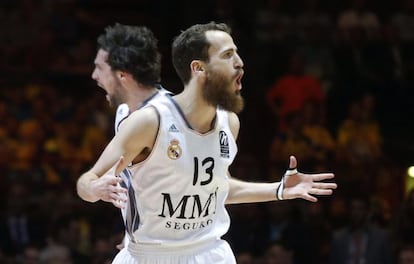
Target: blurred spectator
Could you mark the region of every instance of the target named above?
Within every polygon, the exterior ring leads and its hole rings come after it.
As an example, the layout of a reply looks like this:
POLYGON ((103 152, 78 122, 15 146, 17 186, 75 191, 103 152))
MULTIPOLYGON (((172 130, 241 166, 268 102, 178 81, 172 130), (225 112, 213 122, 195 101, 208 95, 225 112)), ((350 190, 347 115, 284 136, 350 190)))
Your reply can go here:
POLYGON ((397 208, 395 216, 393 220, 393 224, 392 228, 393 234, 393 241, 394 239, 396 249, 400 249, 403 245, 412 244, 414 245, 414 189, 409 191, 402 204, 397 208))
MULTIPOLYGON (((336 140, 328 129, 326 125, 326 119, 324 107, 320 107, 316 104, 312 102, 308 102, 303 109, 303 117, 304 121, 303 129, 303 133, 310 141, 313 151, 313 159, 318 163, 314 166, 322 165, 323 166, 328 164, 332 161, 335 152, 336 144, 336 140)), ((320 168, 316 168, 315 169, 322 171, 320 168)))
POLYGON ((28 245, 36 245, 40 247, 43 246, 45 237, 45 227, 46 221, 42 218, 43 216, 38 217, 32 210, 36 210, 39 208, 32 206, 27 187, 23 184, 19 183, 14 183, 9 186, 8 194, 6 198, 7 203, 5 212, 2 213, 0 226, 1 231, 0 242, 1 251, 6 255, 11 257, 21 255, 28 245))
POLYGON ((343 92, 351 93, 359 90, 361 85, 366 85, 366 82, 372 81, 376 78, 371 69, 373 63, 370 63, 366 53, 369 52, 368 44, 378 41, 380 36, 381 25, 377 15, 368 9, 367 4, 367 0, 353 0, 351 8, 343 11, 338 15, 337 28, 335 39, 334 54, 335 66, 338 71, 338 80, 341 84, 345 82, 348 90, 343 92))
POLYGON ((317 264, 319 260, 319 248, 321 245, 317 242, 313 236, 313 230, 311 230, 311 227, 309 219, 305 219, 310 215, 305 214, 304 208, 308 202, 302 201, 297 200, 292 202, 287 205, 289 207, 288 211, 289 211, 287 218, 286 225, 283 231, 281 240, 284 244, 292 253, 293 259, 293 263, 296 264, 306 263, 313 264, 317 264))
POLYGON ((71 257, 68 247, 60 245, 52 244, 47 247, 41 251, 40 256, 40 260, 42 264, 76 264, 80 262, 74 262, 71 257))
POLYGON ((239 264, 255 264, 255 257, 249 252, 242 252, 237 254, 236 255, 236 262, 239 264))
POLYGON ((369 222, 370 206, 368 198, 352 193, 347 202, 348 208, 349 223, 343 228, 334 230, 331 243, 330 254, 330 264, 346 264, 350 263, 371 264, 389 264, 393 263, 392 258, 391 242, 387 231, 369 222))
POLYGON ((60 256, 61 248, 65 249, 64 257, 72 260, 76 264, 85 264, 90 263, 90 259, 88 255, 90 251, 90 245, 86 244, 87 248, 85 249, 81 247, 86 245, 84 244, 89 242, 89 238, 82 235, 81 229, 82 225, 81 221, 78 216, 73 216, 74 209, 70 210, 71 213, 63 215, 58 218, 50 223, 51 227, 48 236, 48 247, 44 250, 48 251, 50 249, 53 253, 58 245, 60 256))
MULTIPOLYGON (((343 194, 339 193, 330 201, 330 202, 327 209, 328 220, 330 224, 332 230, 331 231, 334 229, 339 229, 344 227, 347 223, 347 216, 346 199, 343 194)), ((350 191, 346 189, 343 191, 345 192, 350 191)))
POLYGON ((269 215, 268 224, 269 225, 268 230, 269 241, 281 241, 283 238, 285 230, 287 227, 289 223, 289 213, 290 215, 289 209, 289 205, 285 202, 281 202, 276 205, 272 203, 268 204, 267 207, 266 206, 269 215))
POLYGON ((333 42, 334 24, 331 15, 322 9, 321 2, 320 0, 305 0, 303 8, 295 18, 295 23, 299 38, 298 48, 304 57, 304 72, 309 75, 313 76, 321 82, 322 89, 326 92, 331 88, 335 70, 335 64, 333 56, 333 42))
POLYGON ((320 38, 325 41, 332 41, 334 27, 331 15, 323 9, 322 0, 303 0, 303 6, 299 11, 298 9, 298 14, 295 18, 295 25, 301 40, 309 41, 308 34, 308 29, 312 28, 316 30, 320 38))
POLYGON ((96 238, 93 242, 91 255, 91 259, 90 263, 93 264, 110 264, 115 255, 115 249, 111 243, 109 237, 98 237, 100 238, 96 238))
POLYGON ((396 12, 392 14, 390 19, 392 24, 396 29, 398 34, 400 37, 402 42, 407 43, 414 43, 414 2, 411 0, 400 0, 401 4, 396 12))
POLYGON ((21 258, 21 262, 18 263, 25 264, 40 264, 40 248, 37 246, 32 245, 28 245, 24 250, 21 258))
POLYGON ((6 175, 10 169, 10 163, 13 159, 14 154, 13 150, 14 142, 12 135, 14 131, 14 125, 16 122, 15 118, 10 114, 9 110, 5 101, 0 96, 0 120, 2 120, 2 126, 0 126, 0 168, 6 175))
POLYGON ((287 12, 283 4, 286 3, 282 0, 261 0, 256 2, 256 7, 254 13, 250 14, 254 17, 253 35, 255 47, 255 51, 259 50, 262 52, 254 52, 254 56, 252 56, 254 67, 252 67, 252 71, 258 75, 262 75, 266 80, 274 76, 278 76, 283 68, 282 67, 281 59, 283 58, 286 48, 292 40, 295 35, 293 29, 294 25, 292 16, 287 12))
POLYGON ((292 252, 288 249, 287 250, 286 246, 279 242, 274 242, 267 247, 266 252, 263 259, 264 259, 263 264, 293 264, 293 256, 292 252))
POLYGON ((379 161, 382 156, 382 142, 383 140, 378 121, 377 122, 375 114, 376 108, 374 95, 367 93, 352 102, 349 106, 348 111, 348 115, 346 119, 342 121, 338 129, 337 136, 338 147, 337 160, 346 164, 353 165, 366 165, 379 161))
POLYGON ((311 140, 304 133, 304 122, 302 112, 298 111, 299 112, 292 112, 286 115, 285 120, 286 124, 286 128, 284 132, 277 133, 277 135, 272 140, 269 151, 269 159, 271 163, 271 179, 278 178, 280 174, 279 169, 285 165, 286 161, 293 152, 301 162, 301 168, 305 170, 310 170, 317 155, 314 150, 311 140))
POLYGON ((35 164, 38 158, 39 151, 41 148, 43 141, 43 132, 40 125, 38 121, 34 119, 30 119, 21 122, 18 129, 18 133, 16 143, 14 150, 16 158, 12 165, 15 169, 30 170, 35 164))
POLYGON ((327 165, 334 160, 334 156, 336 144, 335 139, 325 125, 325 120, 323 106, 318 102, 308 101, 303 104, 301 109, 296 112, 292 112, 286 115, 285 120, 286 129, 282 132, 278 131, 272 140, 269 150, 270 172, 270 179, 278 178, 280 174, 279 168, 284 166, 285 162, 293 152, 301 162, 302 169, 310 171, 315 170, 324 170, 327 165))
MULTIPOLYGON (((244 253, 248 252, 253 256, 259 256, 263 254, 265 246, 269 240, 269 234, 265 206, 261 204, 243 204, 241 205, 232 205, 229 209, 229 213, 232 219, 232 225, 225 237, 231 241, 232 241, 232 247, 235 254, 244 253)), ((274 203, 272 206, 277 207, 274 203)))
POLYGON ((266 96, 267 102, 276 119, 278 126, 278 130, 283 133, 287 128, 287 122, 286 120, 290 114, 302 111, 306 103, 310 102, 314 102, 318 107, 322 107, 324 103, 324 92, 319 81, 315 77, 304 74, 304 59, 302 54, 296 51, 290 55, 287 73, 286 73, 275 81, 269 88, 266 96))
POLYGON ((398 264, 414 264, 414 245, 405 245, 399 250, 398 255, 398 264))
POLYGON ((237 25, 235 20, 236 16, 235 11, 232 5, 232 0, 215 0, 214 3, 212 14, 216 21, 221 21, 233 27, 233 26, 237 25))
POLYGON ((329 255, 330 243, 331 235, 333 228, 331 221, 327 217, 329 214, 325 207, 327 203, 330 203, 330 201, 320 201, 316 203, 309 203, 304 205, 304 218, 310 232, 311 241, 311 252, 313 252, 309 258, 308 263, 318 264, 323 263, 328 263, 329 259, 329 255))
POLYGON ((380 32, 381 24, 379 19, 377 15, 372 11, 368 8, 367 0, 352 0, 351 7, 341 12, 338 16, 337 24, 338 24, 339 33, 344 35, 345 37, 352 33, 353 30, 362 30, 366 34, 369 39, 378 37, 380 32))
POLYGON ((255 16, 256 24, 256 37, 258 42, 270 48, 277 43, 283 42, 289 40, 289 36, 292 36, 293 32, 293 24, 292 17, 288 14, 284 8, 282 0, 261 0, 257 5, 255 16))
POLYGON ((379 73, 380 74, 384 75, 385 79, 397 82, 400 82, 405 79, 406 69, 406 65, 405 65, 410 58, 405 57, 410 54, 407 53, 408 49, 407 45, 401 41, 401 37, 398 32, 396 27, 390 23, 385 23, 383 27, 383 40, 380 44, 384 43, 384 50, 379 52, 375 55, 383 56, 383 59, 379 60, 383 62, 376 66, 382 67, 379 73))

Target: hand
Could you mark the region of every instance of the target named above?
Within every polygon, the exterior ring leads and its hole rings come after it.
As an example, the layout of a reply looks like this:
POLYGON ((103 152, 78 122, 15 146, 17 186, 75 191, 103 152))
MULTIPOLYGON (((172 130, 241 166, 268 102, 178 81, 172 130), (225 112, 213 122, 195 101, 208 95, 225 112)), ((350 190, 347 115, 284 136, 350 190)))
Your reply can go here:
MULTIPOLYGON (((289 175, 285 175, 282 179, 284 182, 284 187, 282 195, 283 199, 290 199, 301 198, 307 200, 311 202, 317 202, 317 198, 312 195, 330 195, 333 193, 333 189, 337 189, 337 184, 333 183, 321 182, 321 181, 334 178, 334 173, 328 173, 306 174, 303 173, 298 172, 289 175)), ((295 156, 290 156, 289 169, 293 169, 297 168, 297 162, 295 156)))
POLYGON ((112 203, 115 207, 120 208, 124 208, 127 201, 127 189, 120 186, 120 182, 122 182, 121 178, 116 176, 116 172, 120 171, 120 167, 123 163, 123 157, 120 158, 114 167, 107 173, 101 177, 91 182, 91 187, 96 197, 106 202, 112 203))

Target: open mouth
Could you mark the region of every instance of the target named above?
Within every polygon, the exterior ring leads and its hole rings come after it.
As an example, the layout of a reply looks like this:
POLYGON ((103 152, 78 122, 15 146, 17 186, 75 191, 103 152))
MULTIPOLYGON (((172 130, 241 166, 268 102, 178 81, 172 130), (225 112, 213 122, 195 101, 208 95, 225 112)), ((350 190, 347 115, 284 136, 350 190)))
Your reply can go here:
POLYGON ((236 78, 236 83, 239 89, 241 89, 241 81, 244 74, 243 70, 239 71, 239 73, 236 78))

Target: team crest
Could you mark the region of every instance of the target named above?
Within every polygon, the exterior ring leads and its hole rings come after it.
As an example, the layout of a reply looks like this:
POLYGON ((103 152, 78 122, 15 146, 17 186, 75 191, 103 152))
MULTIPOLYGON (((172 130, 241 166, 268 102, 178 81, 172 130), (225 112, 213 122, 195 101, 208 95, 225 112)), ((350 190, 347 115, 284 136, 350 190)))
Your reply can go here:
POLYGON ((167 154, 170 159, 174 160, 178 159, 181 155, 182 154, 182 150, 180 146, 179 145, 179 141, 175 139, 174 139, 170 141, 170 144, 167 151, 167 154))

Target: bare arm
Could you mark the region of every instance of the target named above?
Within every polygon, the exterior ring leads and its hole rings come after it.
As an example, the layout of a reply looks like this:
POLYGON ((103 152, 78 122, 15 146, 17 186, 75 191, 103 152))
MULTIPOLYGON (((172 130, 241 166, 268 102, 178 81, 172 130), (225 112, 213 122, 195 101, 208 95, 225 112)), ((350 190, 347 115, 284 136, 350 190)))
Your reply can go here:
POLYGON ((120 180, 116 178, 108 179, 108 181, 113 180, 112 188, 103 184, 103 178, 112 175, 117 175, 145 148, 152 148, 158 129, 158 115, 155 109, 151 108, 147 108, 134 112, 124 123, 122 128, 106 147, 102 154, 92 168, 81 175, 77 182, 77 193, 84 201, 95 202, 100 199, 108 201, 123 199, 120 195, 126 191, 118 185, 120 180), (104 174, 112 168, 113 171, 107 176, 104 174), (108 189, 104 188, 111 188, 108 195, 108 189))
POLYGON ((241 181, 234 178, 229 178, 229 193, 226 201, 226 205, 227 204, 250 203, 272 201, 277 200, 275 194, 277 189, 279 185, 279 182, 271 183, 258 183, 241 181))

